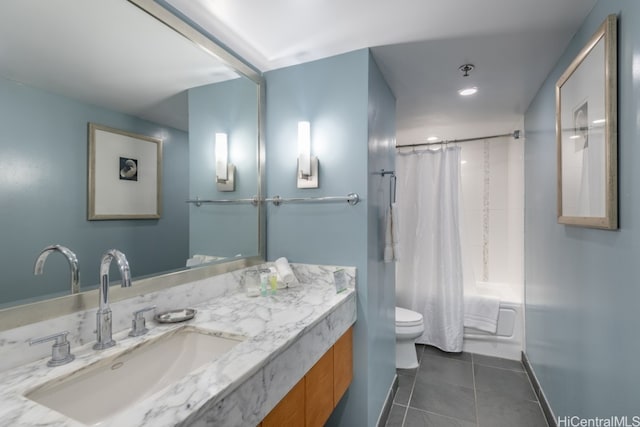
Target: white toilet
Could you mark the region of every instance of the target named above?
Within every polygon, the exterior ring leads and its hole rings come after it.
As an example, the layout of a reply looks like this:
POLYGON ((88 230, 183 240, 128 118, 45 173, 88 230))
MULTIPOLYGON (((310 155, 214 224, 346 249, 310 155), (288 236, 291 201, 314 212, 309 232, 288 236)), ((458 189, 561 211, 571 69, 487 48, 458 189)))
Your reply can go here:
POLYGON ((423 334, 424 330, 423 316, 419 313, 406 309, 400 307, 396 307, 396 368, 405 369, 412 369, 418 367, 417 357, 414 340, 423 334))

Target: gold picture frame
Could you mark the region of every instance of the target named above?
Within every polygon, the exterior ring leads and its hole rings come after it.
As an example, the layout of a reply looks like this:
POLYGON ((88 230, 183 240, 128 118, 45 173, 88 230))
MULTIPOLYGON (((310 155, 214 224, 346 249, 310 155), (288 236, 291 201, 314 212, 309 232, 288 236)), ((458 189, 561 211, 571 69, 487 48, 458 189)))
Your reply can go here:
POLYGON ((161 217, 162 193, 162 140, 91 123, 89 124, 88 197, 88 220, 158 219, 161 217))
POLYGON ((561 76, 556 84, 557 192, 558 222, 562 224, 612 230, 618 228, 617 147, 617 15, 609 15, 561 76))

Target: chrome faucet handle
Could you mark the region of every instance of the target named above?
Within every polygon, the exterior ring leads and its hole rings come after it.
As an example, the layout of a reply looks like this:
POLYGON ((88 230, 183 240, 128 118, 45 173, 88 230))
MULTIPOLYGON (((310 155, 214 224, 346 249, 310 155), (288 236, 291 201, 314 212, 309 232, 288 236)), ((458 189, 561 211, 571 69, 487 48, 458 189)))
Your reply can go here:
POLYGON ((72 361, 76 358, 70 351, 70 344, 67 339, 68 331, 65 331, 39 338, 29 340, 29 344, 30 346, 50 341, 55 341, 52 347, 52 358, 47 362, 47 366, 52 367, 63 365, 72 361))
POLYGON ((145 312, 155 310, 156 306, 154 305, 140 309, 133 312, 132 328, 128 335, 132 337, 140 336, 145 334, 149 331, 146 327, 146 321, 144 315, 145 312))

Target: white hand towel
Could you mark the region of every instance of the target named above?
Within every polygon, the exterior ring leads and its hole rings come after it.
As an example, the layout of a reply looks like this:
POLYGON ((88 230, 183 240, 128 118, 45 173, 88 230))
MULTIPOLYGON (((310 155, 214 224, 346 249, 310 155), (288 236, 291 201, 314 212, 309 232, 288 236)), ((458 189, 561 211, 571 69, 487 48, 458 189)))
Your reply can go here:
POLYGON ((214 256, 198 254, 196 254, 192 256, 194 257, 188 259, 186 265, 187 267, 191 267, 224 259, 225 257, 214 256))
POLYGON ((385 214, 385 227, 384 250, 384 254, 383 259, 385 263, 391 262, 394 260, 393 243, 392 217, 392 209, 390 205, 385 214))
POLYGON ((282 257, 275 260, 275 266, 279 276, 284 284, 288 287, 293 287, 299 285, 298 281, 291 268, 287 259, 282 257))
POLYGON ((473 328, 495 334, 497 330, 497 325, 500 301, 498 298, 491 297, 472 294, 464 295, 464 326, 473 328))
POLYGON ((384 261, 387 262, 397 261, 399 257, 399 244, 398 235, 399 233, 396 207, 394 203, 388 207, 385 217, 384 261))
POLYGON ((394 261, 398 261, 400 258, 400 248, 399 233, 400 235, 399 228, 399 219, 397 203, 394 202, 391 206, 390 213, 391 211, 392 242, 394 261))

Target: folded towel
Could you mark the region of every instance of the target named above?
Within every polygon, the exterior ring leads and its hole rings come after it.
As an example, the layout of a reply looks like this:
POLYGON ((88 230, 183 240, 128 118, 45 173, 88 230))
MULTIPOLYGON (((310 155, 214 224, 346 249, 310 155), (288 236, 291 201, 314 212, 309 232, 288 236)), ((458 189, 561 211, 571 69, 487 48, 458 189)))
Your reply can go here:
POLYGON ((196 254, 191 258, 187 259, 186 267, 191 267, 200 265, 220 260, 225 259, 225 257, 214 256, 206 255, 196 254))
POLYGON ((500 301, 498 298, 472 294, 464 295, 464 326, 473 328, 495 334, 497 330, 497 325, 500 301))
POLYGON ((383 260, 387 263, 393 261, 394 257, 393 251, 392 232, 392 215, 391 206, 389 206, 385 214, 385 228, 384 249, 384 253, 383 260))
POLYGON ((387 209, 385 217, 385 228, 384 251, 384 262, 388 262, 397 261, 399 253, 398 244, 398 229, 397 216, 394 211, 395 207, 393 203, 387 209))
POLYGON ((297 279, 292 270, 287 259, 282 257, 275 260, 275 266, 278 274, 284 284, 288 287, 293 287, 299 284, 297 279))
POLYGON ((394 258, 395 261, 398 261, 400 259, 399 236, 399 227, 398 210, 397 203, 393 202, 391 206, 390 212, 391 212, 392 242, 394 258))

